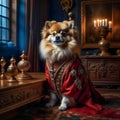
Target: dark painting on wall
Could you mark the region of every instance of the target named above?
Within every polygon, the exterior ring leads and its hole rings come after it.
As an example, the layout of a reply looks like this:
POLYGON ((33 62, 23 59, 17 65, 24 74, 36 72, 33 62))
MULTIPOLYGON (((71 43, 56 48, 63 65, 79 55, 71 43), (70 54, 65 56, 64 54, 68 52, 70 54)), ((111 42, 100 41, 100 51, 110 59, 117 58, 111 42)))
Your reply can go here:
POLYGON ((111 47, 114 48, 119 48, 120 46, 120 21, 119 23, 120 17, 120 2, 119 0, 111 1, 113 0, 106 1, 100 0, 96 0, 98 1, 83 1, 81 5, 81 18, 82 16, 81 23, 82 23, 81 30, 81 43, 83 47, 88 48, 96 48, 98 47, 97 44, 99 42, 100 38, 99 31, 95 29, 93 21, 96 19, 107 19, 108 21, 112 21, 112 31, 108 33, 107 38, 111 43, 111 47))

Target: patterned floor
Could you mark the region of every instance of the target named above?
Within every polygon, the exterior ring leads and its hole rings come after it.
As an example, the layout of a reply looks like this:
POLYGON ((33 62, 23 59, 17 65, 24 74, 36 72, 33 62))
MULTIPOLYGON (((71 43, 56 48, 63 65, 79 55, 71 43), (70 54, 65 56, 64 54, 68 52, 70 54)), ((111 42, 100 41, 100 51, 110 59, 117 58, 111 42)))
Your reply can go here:
MULTIPOLYGON (((52 108, 46 108, 44 107, 44 103, 48 102, 47 101, 47 99, 43 98, 42 99, 42 100, 25 106, 19 109, 19 114, 14 118, 11 119, 14 120, 120 120, 120 117, 119 119, 115 119, 107 117, 102 117, 87 115, 80 114, 78 115, 79 114, 74 114, 70 112, 62 112, 58 111, 58 106, 56 106, 52 108)), ((118 110, 119 112, 118 114, 120 114, 120 90, 118 89, 119 90, 112 89, 114 90, 102 89, 98 89, 98 90, 105 98, 107 102, 106 103, 104 106, 105 108, 109 108, 112 109, 110 108, 114 109, 113 108, 118 110)))

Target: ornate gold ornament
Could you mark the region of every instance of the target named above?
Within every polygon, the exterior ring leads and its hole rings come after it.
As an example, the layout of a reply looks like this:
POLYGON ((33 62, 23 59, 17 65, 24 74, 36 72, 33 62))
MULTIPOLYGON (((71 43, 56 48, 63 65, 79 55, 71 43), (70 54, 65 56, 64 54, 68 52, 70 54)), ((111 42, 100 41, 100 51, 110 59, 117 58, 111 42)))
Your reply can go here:
POLYGON ((16 61, 14 57, 13 56, 10 60, 10 64, 7 69, 7 73, 9 77, 10 78, 6 81, 11 82, 17 82, 16 78, 14 77, 18 74, 18 70, 17 67, 15 63, 16 63, 16 61))
POLYGON ((120 55, 120 49, 116 49, 118 50, 116 52, 119 57, 120 55))
POLYGON ((27 60, 27 56, 26 56, 24 51, 23 50, 21 57, 20 55, 21 59, 18 63, 17 66, 20 71, 21 71, 17 76, 17 80, 25 80, 33 78, 27 73, 27 72, 31 66, 31 63, 27 60))
POLYGON ((5 73, 5 69, 4 68, 6 64, 6 62, 4 58, 2 56, 0 60, 1 69, 0 80, 4 80, 7 79, 5 73))
POLYGON ((73 5, 73 0, 60 0, 60 3, 62 7, 62 9, 66 11, 67 12, 69 12, 71 9, 73 5))
POLYGON ((110 47, 110 43, 106 38, 106 37, 109 31, 110 33, 111 31, 112 30, 106 27, 101 27, 100 30, 100 35, 101 39, 98 43, 99 48, 101 51, 102 52, 98 55, 103 56, 109 56, 110 54, 108 51, 110 47))

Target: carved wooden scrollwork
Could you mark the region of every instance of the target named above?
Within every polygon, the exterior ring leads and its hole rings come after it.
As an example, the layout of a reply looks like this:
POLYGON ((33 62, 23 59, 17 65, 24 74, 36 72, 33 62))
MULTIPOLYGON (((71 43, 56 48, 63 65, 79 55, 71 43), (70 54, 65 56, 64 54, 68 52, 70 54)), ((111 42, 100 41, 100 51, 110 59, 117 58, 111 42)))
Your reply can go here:
POLYGON ((66 11, 67 12, 69 12, 71 9, 73 5, 73 0, 60 0, 60 3, 62 7, 62 9, 66 11))
POLYGON ((85 56, 81 56, 81 59, 84 66, 89 79, 93 82, 93 85, 103 87, 109 87, 107 88, 115 87, 119 88, 120 84, 120 56, 108 56, 104 57, 98 56, 93 56, 95 55, 91 56, 92 55, 88 56, 87 55, 85 56))
POLYGON ((31 99, 35 98, 40 95, 41 91, 42 90, 38 88, 40 87, 36 85, 35 87, 36 87, 35 89, 33 85, 33 87, 30 87, 17 90, 19 89, 17 89, 10 92, 8 92, 8 91, 1 95, 0 96, 0 107, 1 109, 6 107, 9 106, 20 103, 29 99, 31 99))
POLYGON ((91 62, 93 63, 89 63, 88 70, 91 71, 96 72, 97 73, 99 78, 104 78, 111 74, 112 76, 112 72, 114 74, 118 69, 119 65, 118 67, 117 64, 113 63, 107 63, 103 62, 99 63, 95 63, 91 62))
POLYGON ((94 71, 98 71, 98 69, 100 65, 100 63, 89 63, 88 68, 88 70, 96 72, 94 71))

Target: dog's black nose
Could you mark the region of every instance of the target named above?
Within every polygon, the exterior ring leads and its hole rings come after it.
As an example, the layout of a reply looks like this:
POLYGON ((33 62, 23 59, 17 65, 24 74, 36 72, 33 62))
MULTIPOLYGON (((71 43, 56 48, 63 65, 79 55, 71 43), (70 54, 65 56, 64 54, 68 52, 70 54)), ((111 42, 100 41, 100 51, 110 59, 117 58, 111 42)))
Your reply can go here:
POLYGON ((61 41, 61 40, 60 36, 56 36, 56 41, 61 41))
POLYGON ((53 43, 54 42, 55 43, 59 43, 63 42, 63 38, 61 36, 58 36, 54 37, 53 43))

